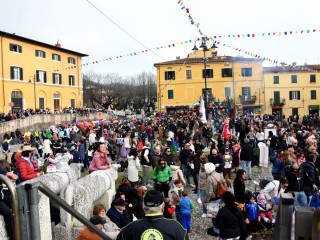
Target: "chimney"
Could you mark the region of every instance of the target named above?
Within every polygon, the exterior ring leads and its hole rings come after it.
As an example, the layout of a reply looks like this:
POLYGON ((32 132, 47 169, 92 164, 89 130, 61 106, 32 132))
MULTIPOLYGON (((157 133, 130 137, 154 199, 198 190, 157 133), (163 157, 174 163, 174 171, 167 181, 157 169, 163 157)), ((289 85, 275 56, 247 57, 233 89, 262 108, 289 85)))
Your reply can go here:
POLYGON ((59 39, 55 45, 55 47, 61 48, 61 44, 59 43, 59 39))
POLYGON ((176 56, 176 60, 179 60, 180 58, 180 56, 176 56))

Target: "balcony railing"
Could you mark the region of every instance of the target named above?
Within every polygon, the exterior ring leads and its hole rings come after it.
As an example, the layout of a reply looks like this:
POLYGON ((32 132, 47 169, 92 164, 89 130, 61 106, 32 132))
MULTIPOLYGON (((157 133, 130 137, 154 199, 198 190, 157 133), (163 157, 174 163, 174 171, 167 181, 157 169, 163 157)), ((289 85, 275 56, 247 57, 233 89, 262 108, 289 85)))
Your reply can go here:
POLYGON ((256 102, 257 97, 255 96, 242 95, 242 97, 240 94, 239 98, 240 96, 240 100, 241 104, 252 104, 256 102))
POLYGON ((274 101, 275 100, 271 98, 270 101, 270 105, 273 106, 284 106, 286 103, 285 99, 278 100, 274 101))

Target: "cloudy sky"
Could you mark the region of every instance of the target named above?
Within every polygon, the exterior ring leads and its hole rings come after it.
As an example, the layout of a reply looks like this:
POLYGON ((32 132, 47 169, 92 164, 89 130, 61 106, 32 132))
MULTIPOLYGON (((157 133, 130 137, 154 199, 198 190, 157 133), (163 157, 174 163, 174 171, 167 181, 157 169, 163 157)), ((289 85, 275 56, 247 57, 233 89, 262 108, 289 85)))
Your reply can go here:
MULTIPOLYGON (((182 6, 178 4, 178 0, 44 0, 0 0, 0 30, 5 31, 54 45, 58 39, 62 47, 90 55, 83 59, 83 63, 87 63, 117 56, 168 45, 200 37, 197 27, 191 25, 185 10, 180 9, 184 6, 188 7, 193 20, 198 23, 201 31, 208 36, 247 34, 255 34, 255 38, 221 38, 218 50, 219 55, 248 56, 243 52, 239 52, 234 49, 237 48, 279 61, 283 61, 289 64, 296 62, 300 64, 320 64, 320 16, 318 12, 320 8, 320 0, 241 0, 182 0, 182 6), (277 32, 276 36, 256 36, 268 32, 272 33, 277 32), (285 36, 284 31, 291 31, 300 33, 285 36), (316 32, 305 33, 306 31, 316 29, 316 32)), ((176 56, 186 57, 193 47, 193 43, 169 47, 146 53, 141 53, 134 56, 111 60, 83 67, 83 72, 93 71, 99 73, 118 73, 123 76, 135 75, 144 71, 156 73, 153 63, 176 59, 176 56)))

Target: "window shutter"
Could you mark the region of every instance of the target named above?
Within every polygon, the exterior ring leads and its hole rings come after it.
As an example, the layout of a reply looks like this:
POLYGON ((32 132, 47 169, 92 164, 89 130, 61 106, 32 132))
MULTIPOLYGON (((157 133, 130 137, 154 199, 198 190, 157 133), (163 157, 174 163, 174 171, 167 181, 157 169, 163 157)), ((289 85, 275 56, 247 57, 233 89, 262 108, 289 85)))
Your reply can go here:
POLYGON ((40 82, 39 74, 39 70, 36 70, 36 80, 35 78, 36 82, 40 82))
POLYGON ((205 75, 206 73, 204 69, 202 71, 202 78, 205 78, 205 75))
POLYGON ((61 61, 61 57, 62 56, 58 55, 58 61, 61 61))
MULTIPOLYGON (((62 76, 63 75, 59 74, 59 84, 62 85, 62 76)), ((59 55, 59 57, 60 57, 60 56, 59 55)))
POLYGON ((9 46, 9 51, 12 51, 13 49, 13 44, 10 43, 9 46))
POLYGON ((22 53, 22 46, 18 45, 18 52, 21 53, 22 53))
POLYGON ((45 59, 46 57, 46 52, 43 51, 43 55, 45 59))
POLYGON ((300 91, 297 91, 297 99, 300 100, 300 91))
POLYGON ((19 68, 20 72, 20 80, 23 80, 23 68, 19 68))
POLYGON ((48 73, 44 72, 44 83, 47 83, 47 74, 48 73))
POLYGON ((52 83, 55 84, 55 73, 52 73, 52 83))
POLYGON ((289 99, 292 100, 292 91, 289 91, 289 99))
POLYGON ((14 79, 14 68, 12 65, 10 68, 10 75, 11 79, 14 79))
POLYGON ((69 86, 71 86, 71 76, 69 74, 69 86))

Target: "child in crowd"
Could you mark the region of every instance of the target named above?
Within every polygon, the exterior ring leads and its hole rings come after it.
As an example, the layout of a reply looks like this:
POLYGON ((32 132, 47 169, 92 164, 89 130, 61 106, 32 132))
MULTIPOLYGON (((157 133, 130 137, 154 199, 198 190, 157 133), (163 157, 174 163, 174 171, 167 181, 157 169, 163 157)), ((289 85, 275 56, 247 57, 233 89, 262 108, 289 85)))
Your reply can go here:
POLYGON ((265 194, 259 194, 257 197, 258 202, 259 216, 265 221, 263 222, 270 223, 274 223, 275 221, 272 214, 272 206, 267 202, 265 194))
POLYGON ((175 208, 174 204, 173 206, 170 200, 170 198, 165 198, 164 201, 165 204, 164 209, 164 217, 168 219, 172 219, 173 218, 173 214, 174 214, 176 206, 175 208))
POLYGON ((223 156, 223 159, 225 164, 224 166, 224 170, 223 174, 225 179, 231 179, 232 160, 233 160, 231 155, 230 155, 228 147, 227 149, 226 147, 225 152, 223 156))
POLYGON ((180 221, 180 207, 179 205, 181 197, 182 199, 183 186, 180 180, 175 180, 174 185, 175 183, 175 187, 171 190, 170 189, 171 199, 172 204, 176 206, 176 211, 175 209, 176 217, 177 221, 180 221))
POLYGON ((245 208, 246 212, 246 217, 245 221, 247 225, 247 233, 249 239, 253 233, 256 232, 258 227, 258 223, 260 222, 260 218, 259 214, 258 205, 255 200, 255 196, 252 194, 250 197, 249 203, 247 203, 245 208))
POLYGON ((190 233, 191 229, 191 216, 192 210, 194 207, 194 205, 192 201, 188 196, 188 193, 185 189, 182 193, 182 197, 183 196, 180 201, 180 211, 181 217, 180 222, 182 226, 186 229, 188 234, 190 233))

